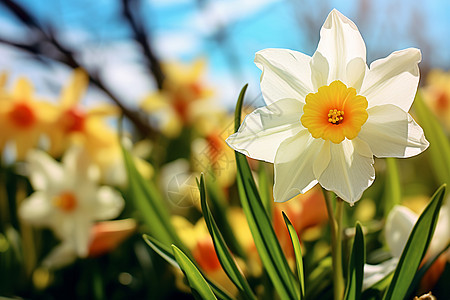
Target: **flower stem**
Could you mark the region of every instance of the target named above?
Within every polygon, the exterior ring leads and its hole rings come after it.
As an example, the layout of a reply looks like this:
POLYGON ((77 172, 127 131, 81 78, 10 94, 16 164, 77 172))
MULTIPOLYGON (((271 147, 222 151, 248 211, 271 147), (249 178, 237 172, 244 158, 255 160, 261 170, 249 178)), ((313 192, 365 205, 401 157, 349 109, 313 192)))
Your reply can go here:
POLYGON ((333 282, 334 300, 341 300, 344 295, 344 285, 342 263, 342 243, 341 238, 342 228, 342 214, 343 202, 341 198, 335 197, 329 197, 324 190, 324 193, 331 231, 331 239, 332 245, 331 249, 332 255, 333 282), (335 209, 333 212, 332 198, 336 198, 336 204, 335 209))

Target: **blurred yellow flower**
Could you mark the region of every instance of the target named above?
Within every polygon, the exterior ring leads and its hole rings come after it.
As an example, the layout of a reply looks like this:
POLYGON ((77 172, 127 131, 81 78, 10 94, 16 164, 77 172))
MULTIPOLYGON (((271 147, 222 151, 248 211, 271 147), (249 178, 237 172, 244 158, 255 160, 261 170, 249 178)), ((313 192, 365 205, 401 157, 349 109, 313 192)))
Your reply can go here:
POLYGON ((448 130, 450 130, 450 72, 445 72, 441 70, 435 69, 428 74, 426 82, 426 86, 422 90, 423 95, 425 101, 431 109, 448 130))
POLYGON ((192 141, 191 148, 192 153, 191 158, 192 165, 195 171, 201 172, 205 172, 206 176, 212 176, 213 179, 218 181, 219 185, 223 187, 227 187, 234 183, 236 172, 235 155, 233 150, 226 144, 225 140, 233 130, 233 118, 225 113, 217 114, 215 118, 208 121, 204 121, 202 126, 197 129, 200 136, 192 141))
POLYGON ((205 61, 202 59, 198 59, 191 65, 185 65, 177 63, 165 63, 162 67, 166 77, 162 91, 157 91, 144 98, 141 103, 141 107, 146 111, 152 115, 162 133, 169 137, 174 137, 178 136, 185 125, 191 125, 200 116, 210 110, 213 106, 209 99, 212 95, 212 90, 204 86, 200 79, 205 70, 205 61))
MULTIPOLYGON (((237 290, 224 271, 221 266, 214 248, 213 242, 211 236, 210 236, 203 218, 201 219, 194 225, 183 217, 175 215, 172 217, 172 221, 182 241, 189 249, 194 257, 195 260, 208 277, 217 283, 233 295, 237 295, 237 290)), ((182 278, 181 271, 178 277, 182 278)), ((179 282, 178 285, 182 285, 179 282)))
POLYGON ((50 126, 55 109, 50 103, 36 101, 33 95, 33 88, 30 82, 24 78, 19 78, 15 84, 12 92, 8 92, 3 89, 6 79, 6 75, 2 75, 0 82, 1 89, 0 98, 0 128, 2 128, 0 135, 0 148, 2 151, 9 140, 14 144, 16 152, 16 159, 21 160, 25 158, 27 151, 36 146, 41 136, 49 130, 50 126))
POLYGON ((50 134, 51 144, 51 148, 50 152, 55 156, 61 155, 71 144, 76 143, 82 144, 85 147, 95 160, 102 160, 106 152, 113 151, 120 152, 120 149, 117 135, 113 129, 105 123, 105 117, 118 115, 119 111, 117 107, 110 105, 100 105, 88 110, 80 105, 80 101, 85 93, 88 86, 88 76, 82 69, 76 69, 73 73, 72 77, 68 85, 64 87, 61 93, 58 109, 58 113, 54 120, 54 125, 50 134))

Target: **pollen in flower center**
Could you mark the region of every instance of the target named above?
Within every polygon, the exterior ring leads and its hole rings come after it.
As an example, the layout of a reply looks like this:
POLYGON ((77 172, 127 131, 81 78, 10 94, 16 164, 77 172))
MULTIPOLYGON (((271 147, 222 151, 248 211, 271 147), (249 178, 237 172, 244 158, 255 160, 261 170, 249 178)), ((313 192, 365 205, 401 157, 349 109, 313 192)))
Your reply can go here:
POLYGON ((366 121, 368 117, 367 109, 368 105, 365 97, 357 94, 355 89, 347 86, 340 81, 336 80, 327 86, 323 86, 319 88, 317 93, 311 93, 306 96, 301 119, 302 125, 307 128, 314 138, 321 138, 337 144, 342 142, 345 138, 350 139, 356 138, 362 126, 366 121))
POLYGON ((335 109, 330 109, 328 115, 328 122, 329 122, 336 125, 340 124, 340 122, 342 122, 344 118, 344 111, 335 109))
POLYGON ((60 194, 53 198, 53 205, 58 208, 64 212, 72 212, 77 206, 77 200, 75 196, 72 192, 64 192, 60 194))

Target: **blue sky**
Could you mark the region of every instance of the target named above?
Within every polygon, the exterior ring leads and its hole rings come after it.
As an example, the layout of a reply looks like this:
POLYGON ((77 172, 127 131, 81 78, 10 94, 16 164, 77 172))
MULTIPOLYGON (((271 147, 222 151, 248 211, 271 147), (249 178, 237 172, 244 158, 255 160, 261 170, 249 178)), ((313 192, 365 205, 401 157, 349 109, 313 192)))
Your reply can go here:
MULTIPOLYGON (((429 1, 359 1, 267 0, 253 1, 249 0, 207 1, 179 0, 143 0, 140 13, 152 36, 151 43, 161 60, 181 60, 187 62, 199 56, 206 57, 209 63, 207 80, 219 90, 220 100, 231 108, 240 88, 245 82, 250 82, 250 93, 256 97, 259 93, 259 71, 253 63, 254 52, 266 48, 291 48, 310 55, 314 52, 319 36, 320 27, 331 9, 335 7, 357 24, 367 44, 369 62, 388 55, 393 51, 410 47, 421 47, 424 59, 421 67, 436 67, 448 69, 450 64, 450 1, 439 0, 429 1), (223 27, 224 39, 220 44, 214 36, 223 27)), ((129 40, 129 31, 120 18, 120 1, 106 0, 16 0, 33 11, 41 22, 52 23, 61 34, 64 42, 79 48, 82 59, 93 66, 100 67, 105 78, 116 91, 133 106, 155 86, 140 64, 136 46, 129 40)), ((51 80, 67 80, 68 71, 56 67, 50 72, 37 67, 13 51, 0 47, 0 67, 9 70, 15 76, 26 74, 34 79, 42 93, 47 93, 44 82, 51 80)), ((0 6, 0 35, 19 39, 27 34, 0 6)), ((102 98, 97 93, 95 97, 102 98)))

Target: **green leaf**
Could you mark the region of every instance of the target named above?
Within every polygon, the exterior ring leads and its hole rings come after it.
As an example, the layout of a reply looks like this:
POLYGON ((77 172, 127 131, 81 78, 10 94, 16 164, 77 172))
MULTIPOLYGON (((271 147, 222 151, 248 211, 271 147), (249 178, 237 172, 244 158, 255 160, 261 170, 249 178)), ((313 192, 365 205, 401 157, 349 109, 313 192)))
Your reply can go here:
POLYGON ((443 131, 442 127, 434 115, 425 104, 420 93, 417 93, 414 103, 415 112, 425 133, 426 138, 431 143, 427 151, 432 165, 438 180, 442 183, 450 184, 450 144, 445 132, 443 131))
POLYGON ((444 196, 446 188, 446 185, 442 185, 433 196, 431 201, 420 216, 413 229, 410 235, 404 250, 403 251, 393 277, 392 281, 384 298, 385 300, 396 299, 402 299, 405 297, 409 287, 430 243, 437 223, 439 212, 444 196))
POLYGON ((185 275, 191 288, 192 293, 196 299, 217 299, 214 294, 212 290, 201 273, 188 257, 178 248, 174 245, 172 245, 173 254, 181 269, 185 275))
POLYGON ((300 241, 299 240, 297 233, 294 227, 287 216, 284 212, 282 212, 284 220, 285 223, 289 233, 294 250, 299 281, 300 287, 300 299, 303 299, 304 297, 305 292, 304 287, 304 279, 303 260, 300 241))
POLYGON ((382 297, 384 293, 387 289, 392 280, 394 274, 394 270, 392 272, 388 274, 383 278, 367 289, 362 293, 362 299, 369 300, 377 300, 382 299, 382 297))
POLYGON ((259 188, 260 195, 264 206, 266 210, 267 214, 271 219, 272 216, 272 199, 270 189, 269 179, 267 170, 266 166, 264 162, 260 161, 258 170, 259 188))
POLYGON ((364 273, 365 253, 365 246, 364 237, 361 226, 357 221, 355 230, 356 230, 355 236, 351 253, 349 264, 349 268, 347 281, 347 285, 345 297, 346 300, 357 300, 361 299, 362 286, 363 282, 364 273))
POLYGON ((407 293, 407 298, 413 298, 413 294, 416 289, 417 289, 422 278, 425 274, 441 255, 445 252, 450 248, 450 242, 449 244, 433 257, 427 260, 423 265, 416 273, 407 293))
MULTIPOLYGON (((144 234, 143 237, 144 241, 157 253, 169 263, 176 268, 180 269, 180 267, 172 252, 169 247, 159 242, 151 236, 144 234)), ((228 300, 232 300, 232 297, 228 293, 224 291, 212 282, 207 278, 205 278, 219 299, 228 300)))
POLYGON ((226 203, 226 200, 222 190, 218 185, 216 180, 209 180, 206 176, 205 180, 208 186, 208 190, 207 190, 209 198, 211 201, 211 209, 212 213, 215 218, 217 225, 221 228, 221 232, 224 239, 232 252, 244 259, 246 258, 246 254, 236 237, 233 231, 229 221, 227 213, 229 207, 226 203))
POLYGON ((153 236, 166 245, 171 245, 173 242, 181 246, 182 244, 170 220, 170 216, 161 196, 152 182, 146 181, 137 170, 131 156, 128 151, 122 148, 126 167, 128 175, 128 191, 131 198, 136 209, 141 215, 148 228, 153 236))
POLYGON ((242 294, 245 299, 256 299, 247 281, 241 273, 224 240, 221 233, 218 228, 213 217, 206 201, 206 191, 203 173, 200 178, 199 186, 202 210, 204 218, 213 241, 215 250, 217 254, 220 263, 223 269, 230 279, 236 286, 242 294))
POLYGON ((388 214, 395 205, 399 205, 401 201, 401 186, 399 173, 397 165, 396 158, 386 158, 387 169, 386 186, 384 197, 385 201, 384 208, 385 216, 389 215, 388 214))
MULTIPOLYGON (((262 262, 275 288, 282 299, 299 299, 299 289, 295 282, 295 278, 290 269, 276 236, 259 194, 249 166, 245 156, 239 152, 235 152, 237 165, 237 182, 240 199, 246 217, 258 252, 262 262)), ((247 85, 242 89, 237 102, 235 114, 235 129, 239 128, 241 116, 241 109, 247 85)))

